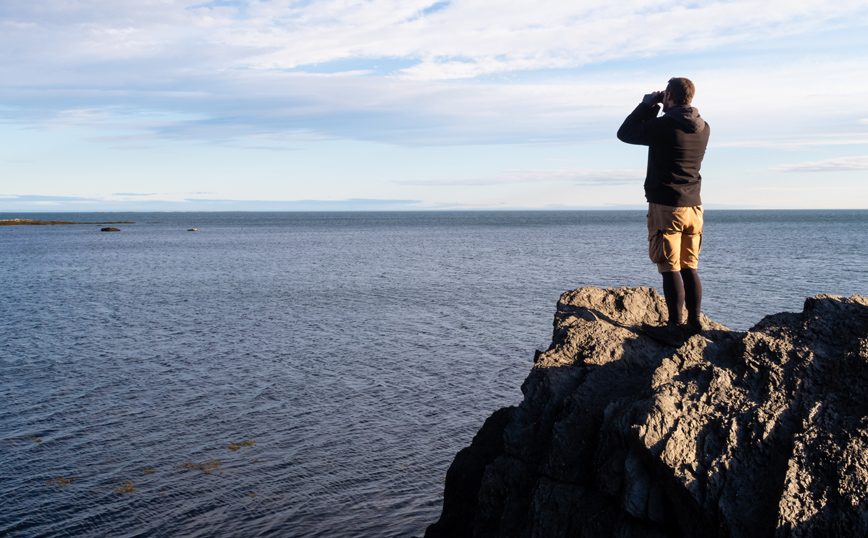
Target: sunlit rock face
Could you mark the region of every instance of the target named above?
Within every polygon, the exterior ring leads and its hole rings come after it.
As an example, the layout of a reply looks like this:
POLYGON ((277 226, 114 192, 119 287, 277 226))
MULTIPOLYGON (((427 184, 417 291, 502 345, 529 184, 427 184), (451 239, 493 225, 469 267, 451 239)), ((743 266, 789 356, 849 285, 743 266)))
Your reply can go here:
POLYGON ((639 330, 641 323, 661 324, 666 318, 665 302, 652 288, 580 289, 563 294, 558 302, 551 347, 535 357, 535 366, 522 386, 524 400, 519 406, 498 410, 487 420, 469 447, 458 453, 447 474, 444 507, 440 520, 428 528, 425 537, 795 537, 868 536, 868 300, 860 295, 847 298, 823 295, 805 300, 804 312, 769 315, 748 332, 735 332, 704 318, 707 330, 675 348, 652 341, 639 330))

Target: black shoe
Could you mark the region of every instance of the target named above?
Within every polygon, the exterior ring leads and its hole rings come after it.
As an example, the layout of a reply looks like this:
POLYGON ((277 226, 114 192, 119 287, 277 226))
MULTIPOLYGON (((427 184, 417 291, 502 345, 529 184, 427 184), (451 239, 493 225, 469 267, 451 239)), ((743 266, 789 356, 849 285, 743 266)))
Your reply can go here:
POLYGON ((702 324, 701 320, 689 320, 684 324, 682 325, 684 338, 687 339, 697 334, 701 334, 705 330, 702 324))
POLYGON ((656 326, 643 323, 641 326, 641 331, 654 340, 667 346, 679 347, 684 344, 684 333, 681 325, 668 325, 656 326))

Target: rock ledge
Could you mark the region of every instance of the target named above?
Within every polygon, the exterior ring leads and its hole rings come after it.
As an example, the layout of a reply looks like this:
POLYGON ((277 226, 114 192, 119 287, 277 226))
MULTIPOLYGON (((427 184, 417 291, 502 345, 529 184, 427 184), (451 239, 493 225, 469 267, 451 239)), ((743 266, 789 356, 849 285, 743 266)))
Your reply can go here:
POLYGON ((469 446, 458 453, 447 474, 442 518, 426 530, 426 538, 453 537, 791 537, 868 536, 868 300, 860 296, 845 298, 823 294, 806 300, 803 312, 769 315, 749 331, 738 333, 705 319, 708 331, 692 337, 677 349, 656 343, 637 330, 641 322, 661 323, 667 314, 663 300, 652 288, 582 288, 563 294, 558 302, 551 347, 535 356, 535 366, 521 387, 525 398, 519 406, 498 410, 487 420, 469 446))

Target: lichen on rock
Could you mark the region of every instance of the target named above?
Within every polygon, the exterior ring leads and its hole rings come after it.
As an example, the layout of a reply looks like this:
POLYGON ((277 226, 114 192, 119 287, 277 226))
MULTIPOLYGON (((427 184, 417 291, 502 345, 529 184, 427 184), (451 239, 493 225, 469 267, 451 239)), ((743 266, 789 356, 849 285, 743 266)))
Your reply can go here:
POLYGON ((451 537, 765 537, 867 536, 868 528, 868 299, 857 295, 848 298, 826 295, 806 299, 804 312, 769 315, 748 331, 737 332, 704 318, 705 331, 674 349, 650 339, 639 330, 641 323, 661 324, 667 316, 664 300, 651 288, 586 288, 564 293, 558 302, 551 347, 536 354, 534 367, 522 386, 524 400, 517 406, 500 410, 489 418, 469 447, 459 452, 448 472, 441 519, 426 530, 426 538, 451 537))

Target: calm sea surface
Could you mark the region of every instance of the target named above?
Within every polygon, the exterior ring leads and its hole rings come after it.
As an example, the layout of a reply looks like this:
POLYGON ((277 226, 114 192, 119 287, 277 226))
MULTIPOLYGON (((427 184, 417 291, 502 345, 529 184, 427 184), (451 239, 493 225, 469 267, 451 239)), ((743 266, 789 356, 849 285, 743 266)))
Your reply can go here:
MULTIPOLYGON (((455 453, 468 444, 486 417, 499 407, 517 404, 535 349, 548 347, 555 304, 560 293, 581 286, 661 286, 654 266, 647 261, 643 211, 592 212, 0 214, 0 219, 17 217, 82 221, 135 221, 116 233, 101 233, 96 225, 0 227, 0 536, 418 536, 439 516, 444 475, 455 453)), ((868 211, 708 211, 700 271, 705 289, 704 310, 713 319, 735 329, 747 329, 768 313, 800 310, 805 297, 823 293, 868 295, 868 211)))

